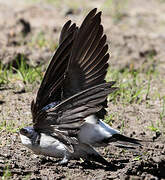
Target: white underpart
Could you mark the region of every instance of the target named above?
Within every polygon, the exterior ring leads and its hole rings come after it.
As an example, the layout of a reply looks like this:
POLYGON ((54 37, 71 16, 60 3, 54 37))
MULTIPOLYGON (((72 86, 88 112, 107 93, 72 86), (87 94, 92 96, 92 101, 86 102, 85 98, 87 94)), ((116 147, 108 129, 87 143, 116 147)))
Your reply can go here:
POLYGON ((111 137, 113 134, 117 134, 120 133, 119 131, 112 128, 107 124, 105 123, 101 120, 97 119, 98 118, 94 115, 88 116, 90 117, 85 118, 86 122, 84 124, 81 128, 78 137, 79 135, 79 141, 82 143, 84 143, 95 146, 99 146, 99 142, 101 146, 101 143, 102 141, 106 139, 111 137))
POLYGON ((32 146, 31 140, 27 137, 21 134, 20 135, 21 141, 23 145, 29 148, 33 147, 32 146))
POLYGON ((67 150, 66 149, 65 145, 62 143, 61 143, 56 139, 50 136, 48 136, 45 134, 41 133, 40 143, 39 147, 38 145, 32 145, 31 140, 27 137, 23 135, 20 134, 21 140, 23 145, 24 145, 29 148, 36 154, 40 154, 48 156, 56 157, 58 158, 63 157, 67 150))

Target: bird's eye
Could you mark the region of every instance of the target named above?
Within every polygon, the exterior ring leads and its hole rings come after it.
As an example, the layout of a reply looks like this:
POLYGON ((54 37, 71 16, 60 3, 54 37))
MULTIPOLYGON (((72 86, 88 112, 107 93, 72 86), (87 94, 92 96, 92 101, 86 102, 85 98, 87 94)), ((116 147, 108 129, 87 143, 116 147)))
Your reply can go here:
POLYGON ((27 129, 22 128, 20 131, 20 133, 24 135, 28 134, 28 133, 27 129))

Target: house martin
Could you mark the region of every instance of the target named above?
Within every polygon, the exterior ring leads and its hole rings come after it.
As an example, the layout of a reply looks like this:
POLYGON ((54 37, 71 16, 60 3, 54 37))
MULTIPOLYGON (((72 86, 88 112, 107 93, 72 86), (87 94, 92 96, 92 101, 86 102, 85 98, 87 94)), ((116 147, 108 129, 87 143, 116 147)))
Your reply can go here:
POLYGON ((60 36, 59 42, 59 46, 52 57, 36 96, 31 104, 31 109, 33 120, 33 127, 25 127, 20 130, 20 137, 23 145, 31 149, 34 153, 57 158, 61 158, 60 164, 67 164, 70 159, 82 159, 90 161, 95 161, 107 166, 107 162, 95 149, 95 147, 107 146, 113 142, 127 142, 136 145, 140 145, 139 140, 124 136, 119 131, 114 129, 103 121, 104 117, 106 114, 107 100, 107 96, 118 89, 114 87, 115 81, 107 82, 105 80, 105 76, 107 72, 109 56, 108 50, 108 46, 106 42, 106 38, 101 21, 101 12, 97 13, 97 9, 95 8, 88 13, 80 27, 76 26, 76 24, 69 21, 63 26, 60 36))

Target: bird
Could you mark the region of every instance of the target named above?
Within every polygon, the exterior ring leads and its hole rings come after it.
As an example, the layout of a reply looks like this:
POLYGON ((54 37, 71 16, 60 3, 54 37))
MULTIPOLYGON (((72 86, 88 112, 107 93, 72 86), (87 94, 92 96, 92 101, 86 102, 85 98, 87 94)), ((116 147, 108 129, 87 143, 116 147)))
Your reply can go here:
POLYGON ((97 8, 93 8, 87 15, 79 27, 70 20, 66 22, 62 28, 59 40, 59 45, 52 57, 49 64, 42 81, 35 98, 31 101, 31 109, 33 122, 33 126, 21 128, 19 132, 21 141, 23 145, 30 149, 36 154, 52 157, 60 159, 58 164, 63 165, 67 165, 70 160, 75 159, 81 159, 89 161, 94 161, 106 165, 109 163, 95 148, 108 146, 113 142, 127 142, 136 146, 141 144, 139 140, 121 134, 119 130, 114 129, 104 122, 104 118, 107 113, 107 96, 112 93, 118 90, 118 87, 115 87, 115 81, 106 82, 105 77, 109 66, 108 63, 109 57, 107 40, 101 20, 101 16, 102 12, 97 12, 97 8))

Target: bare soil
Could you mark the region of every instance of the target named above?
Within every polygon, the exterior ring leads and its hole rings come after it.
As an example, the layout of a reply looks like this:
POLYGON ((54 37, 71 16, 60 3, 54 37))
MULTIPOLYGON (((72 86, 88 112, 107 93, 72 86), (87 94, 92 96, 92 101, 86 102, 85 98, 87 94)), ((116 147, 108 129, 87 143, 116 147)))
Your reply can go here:
MULTIPOLYGON (((126 7, 122 7, 123 13, 120 20, 116 19, 111 14, 110 8, 105 6, 102 1, 97 0, 91 1, 75 1, 76 5, 66 4, 54 5, 43 2, 29 2, 18 0, 8 1, 0 0, 0 59, 5 65, 12 61, 14 66, 14 60, 22 54, 29 65, 47 64, 57 44, 60 31, 63 24, 70 19, 78 24, 80 24, 86 13, 92 8, 97 7, 103 11, 102 17, 102 21, 110 48, 111 57, 110 62, 111 67, 121 69, 128 67, 136 69, 143 67, 146 72, 151 63, 147 58, 151 53, 154 57, 153 65, 159 73, 160 79, 155 80, 151 80, 151 94, 157 89, 160 93, 160 99, 152 99, 149 95, 147 103, 143 102, 139 104, 134 103, 127 106, 109 104, 109 113, 118 113, 117 119, 114 119, 113 127, 120 129, 124 120, 125 126, 122 132, 126 135, 145 140, 142 147, 133 151, 120 149, 110 145, 106 148, 98 149, 111 164, 109 168, 96 163, 86 164, 80 161, 70 161, 67 167, 57 166, 57 159, 44 157, 35 155, 21 144, 18 132, 14 128, 19 128, 31 123, 30 103, 33 97, 34 93, 38 87, 34 88, 32 92, 20 91, 20 86, 18 81, 8 85, 0 86, 0 124, 4 123, 5 128, 1 128, 0 141, 0 177, 4 176, 4 173, 9 173, 4 178, 13 179, 91 179, 161 179, 165 179, 165 139, 164 135, 165 129, 161 125, 159 133, 151 130, 147 127, 158 122, 162 108, 162 101, 160 100, 165 94, 165 82, 163 78, 165 75, 165 13, 165 2, 162 0, 152 0, 148 1, 140 0, 128 0, 126 7), (51 44, 42 46, 44 42, 31 44, 33 36, 41 32, 44 34, 44 38, 51 44)), ((165 121, 164 116, 162 121, 165 121)))

